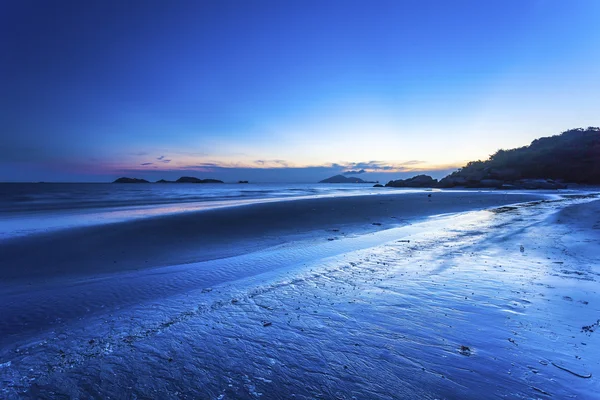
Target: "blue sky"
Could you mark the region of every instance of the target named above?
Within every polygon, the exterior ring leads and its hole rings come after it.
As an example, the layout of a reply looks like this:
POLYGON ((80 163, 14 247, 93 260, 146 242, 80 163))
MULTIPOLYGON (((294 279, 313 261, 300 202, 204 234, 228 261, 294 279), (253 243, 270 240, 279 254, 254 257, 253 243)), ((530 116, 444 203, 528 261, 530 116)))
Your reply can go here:
POLYGON ((105 181, 123 175, 153 179, 178 177, 183 174, 232 180, 312 182, 343 171, 365 169, 364 177, 383 181, 427 171, 438 177, 470 160, 483 159, 500 148, 523 146, 535 138, 557 134, 570 128, 597 126, 600 103, 600 28, 600 2, 595 0, 383 1, 250 1, 137 1, 7 1, 0 3, 0 30, 2 35, 0 71, 0 181, 105 181))

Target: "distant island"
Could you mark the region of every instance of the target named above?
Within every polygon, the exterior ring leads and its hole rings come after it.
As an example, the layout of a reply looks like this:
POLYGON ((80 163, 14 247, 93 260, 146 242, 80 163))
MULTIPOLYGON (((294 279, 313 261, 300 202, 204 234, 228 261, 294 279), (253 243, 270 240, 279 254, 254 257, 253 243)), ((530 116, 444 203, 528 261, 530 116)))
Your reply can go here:
POLYGON ((193 177, 180 177, 179 179, 174 182, 177 183, 201 183, 199 184, 208 183, 224 183, 223 181, 214 179, 200 179, 193 177))
POLYGON ((335 176, 322 180, 318 183, 375 183, 377 182, 365 181, 356 177, 347 177, 343 175, 335 175, 335 176))
POLYGON ((122 177, 117 179, 112 183, 150 183, 150 182, 144 179, 132 178, 126 177, 122 177))
MULTIPOLYGON (((194 177, 181 177, 175 181, 169 181, 162 179, 155 183, 196 183, 200 184, 213 183, 224 183, 223 181, 214 179, 201 179, 194 177)), ((132 178, 126 177, 122 177, 117 179, 112 183, 151 183, 144 179, 132 178)))

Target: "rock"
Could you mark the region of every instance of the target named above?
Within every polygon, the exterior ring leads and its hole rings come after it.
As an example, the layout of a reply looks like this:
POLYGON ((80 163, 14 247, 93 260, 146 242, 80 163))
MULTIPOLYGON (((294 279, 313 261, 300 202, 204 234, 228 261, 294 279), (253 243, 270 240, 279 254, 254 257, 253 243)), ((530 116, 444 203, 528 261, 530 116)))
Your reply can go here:
POLYGON ((117 179, 112 183, 148 183, 150 182, 144 179, 126 177, 122 177, 117 179))
POLYGON ((175 183, 174 181, 170 181, 163 179, 158 180, 156 183, 175 183))
POLYGON ((477 186, 473 186, 473 187, 492 188, 501 188, 504 183, 504 181, 495 179, 484 179, 480 181, 479 181, 477 186))
POLYGON ((446 188, 466 186, 468 182, 467 179, 461 176, 456 176, 450 175, 440 180, 437 186, 441 188, 446 188))
POLYGON ((416 176, 405 180, 401 180, 403 179, 388 182, 385 186, 388 187, 415 187, 428 188, 437 187, 438 183, 437 179, 434 179, 430 176, 426 175, 418 175, 416 176))
POLYGON ((462 355, 466 356, 470 356, 472 355, 472 351, 471 351, 470 347, 462 345, 461 345, 459 349, 459 353, 462 355))
POLYGON ((250 182, 246 180, 241 180, 237 182, 240 184, 247 184, 250 182))
POLYGON ((517 185, 525 189, 552 189, 550 190, 559 189, 564 189, 567 187, 565 184, 557 182, 553 180, 549 179, 523 179, 516 181, 517 185))

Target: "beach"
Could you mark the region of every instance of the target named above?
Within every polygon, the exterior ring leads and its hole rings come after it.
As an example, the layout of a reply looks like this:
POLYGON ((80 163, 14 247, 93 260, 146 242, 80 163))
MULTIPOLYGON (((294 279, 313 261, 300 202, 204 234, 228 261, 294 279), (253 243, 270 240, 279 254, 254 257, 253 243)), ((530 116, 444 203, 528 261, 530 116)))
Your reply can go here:
POLYGON ((294 199, 189 211, 17 235, 0 241, 0 301, 4 304, 0 322, 0 392, 4 398, 122 398, 307 399, 318 398, 363 399, 412 398, 435 399, 526 398, 592 398, 599 390, 600 358, 597 353, 600 300, 596 282, 600 273, 600 204, 593 193, 470 191, 414 191, 410 192, 294 199))

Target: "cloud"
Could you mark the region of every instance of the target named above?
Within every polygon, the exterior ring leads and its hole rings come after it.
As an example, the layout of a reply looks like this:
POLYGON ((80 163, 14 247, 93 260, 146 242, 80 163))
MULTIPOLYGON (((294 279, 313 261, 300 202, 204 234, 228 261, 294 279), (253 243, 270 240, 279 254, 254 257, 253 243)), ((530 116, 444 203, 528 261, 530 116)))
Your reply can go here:
POLYGON ((161 155, 160 160, 149 163, 141 163, 137 168, 141 171, 146 171, 149 167, 163 171, 175 173, 179 171, 195 171, 199 173, 222 174, 232 174, 236 171, 243 171, 249 177, 261 175, 276 180, 270 173, 277 174, 283 174, 291 179, 299 180, 304 171, 316 171, 322 169, 324 178, 328 174, 343 174, 347 176, 357 175, 366 176, 370 179, 384 179, 388 176, 408 177, 409 174, 414 174, 448 170, 458 168, 453 165, 431 165, 419 160, 397 161, 386 161, 374 160, 359 162, 342 162, 307 165, 297 165, 281 159, 258 159, 250 161, 238 161, 234 162, 210 159, 194 162, 182 162, 183 160, 169 159, 161 155))
POLYGON ((342 173, 347 175, 378 172, 407 172, 417 170, 424 170, 428 169, 426 166, 426 162, 417 160, 413 160, 402 162, 388 162, 373 160, 372 161, 362 162, 355 162, 336 164, 331 164, 332 167, 338 167, 348 170, 342 173))
POLYGON ((271 160, 257 160, 253 161, 253 163, 260 166, 260 167, 267 168, 280 168, 282 167, 287 168, 291 167, 290 163, 289 163, 285 160, 277 159, 273 159, 271 160))
POLYGON ((352 170, 343 172, 344 175, 356 175, 365 173, 367 171, 364 169, 360 169, 362 170, 352 170))
POLYGON ((160 161, 164 159, 165 157, 166 156, 162 155, 156 158, 156 159, 160 161))
POLYGON ((426 162, 425 161, 417 160, 411 160, 409 161, 403 162, 398 165, 413 165, 426 164, 426 162))
POLYGON ((395 164, 391 164, 380 161, 370 161, 366 162, 360 162, 350 163, 343 165, 351 170, 363 170, 364 172, 387 171, 392 171, 400 169, 404 169, 399 165, 395 164))
POLYGON ((154 164, 151 162, 148 162, 144 163, 140 164, 140 165, 145 166, 154 164))

